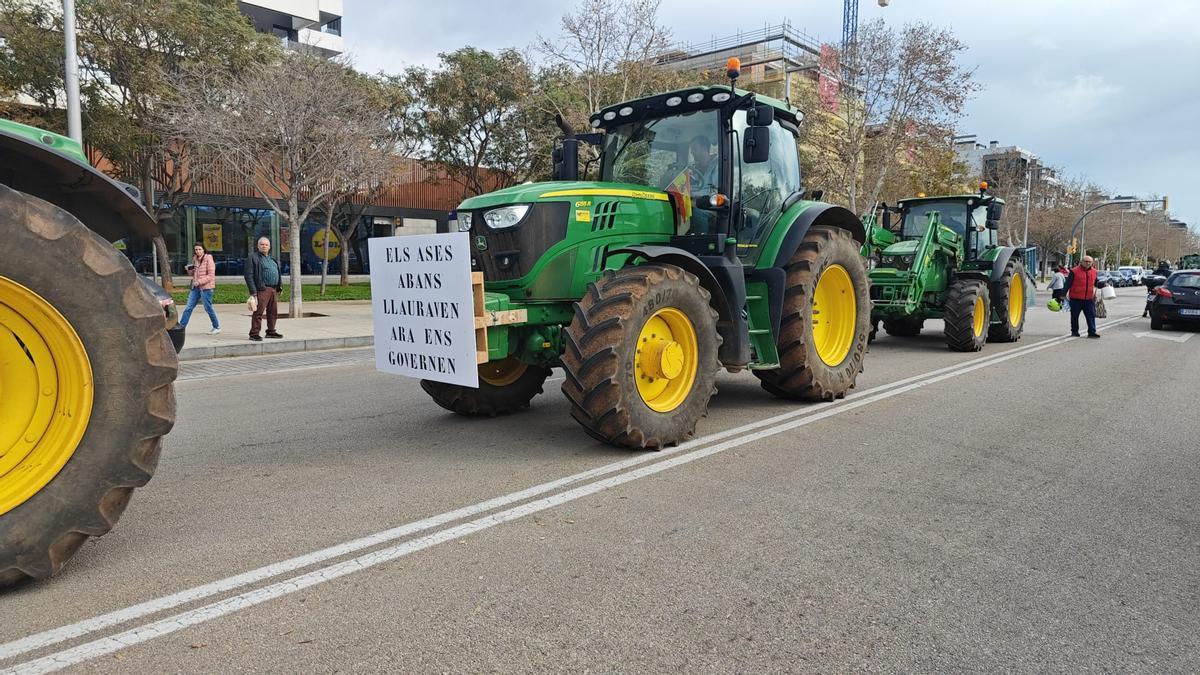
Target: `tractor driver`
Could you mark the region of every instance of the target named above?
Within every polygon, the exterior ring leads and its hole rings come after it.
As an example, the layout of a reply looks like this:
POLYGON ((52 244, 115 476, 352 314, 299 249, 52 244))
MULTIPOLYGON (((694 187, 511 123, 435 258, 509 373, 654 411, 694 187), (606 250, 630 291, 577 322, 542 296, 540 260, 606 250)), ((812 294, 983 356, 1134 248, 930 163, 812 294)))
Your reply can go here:
MULTIPOLYGON (((688 144, 692 158, 691 177, 691 195, 694 200, 703 197, 710 197, 718 192, 719 164, 716 156, 711 151, 712 143, 707 136, 700 134, 693 137, 688 144)), ((716 212, 702 209, 693 209, 691 221, 691 233, 710 233, 715 231, 716 212)))

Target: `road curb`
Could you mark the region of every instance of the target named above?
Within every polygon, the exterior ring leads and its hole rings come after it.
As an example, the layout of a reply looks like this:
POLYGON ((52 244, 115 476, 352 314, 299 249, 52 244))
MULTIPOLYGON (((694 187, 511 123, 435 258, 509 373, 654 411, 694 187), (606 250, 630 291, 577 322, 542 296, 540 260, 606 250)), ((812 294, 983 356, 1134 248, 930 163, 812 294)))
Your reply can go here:
POLYGON ((220 358, 339 349, 369 346, 373 345, 373 335, 327 338, 318 338, 299 340, 265 340, 261 342, 251 342, 205 347, 185 347, 178 355, 179 361, 193 361, 220 358))

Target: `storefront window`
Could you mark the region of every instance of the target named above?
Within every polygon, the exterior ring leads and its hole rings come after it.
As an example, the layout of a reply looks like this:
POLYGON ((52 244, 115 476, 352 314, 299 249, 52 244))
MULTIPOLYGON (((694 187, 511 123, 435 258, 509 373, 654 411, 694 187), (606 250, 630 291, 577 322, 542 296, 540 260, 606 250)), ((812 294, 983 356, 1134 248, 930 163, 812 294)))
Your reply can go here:
POLYGON ((241 276, 244 272, 245 260, 254 250, 257 239, 264 236, 272 238, 273 211, 266 209, 252 209, 237 207, 221 207, 197 206, 192 208, 192 242, 203 244, 214 259, 218 276, 241 276))

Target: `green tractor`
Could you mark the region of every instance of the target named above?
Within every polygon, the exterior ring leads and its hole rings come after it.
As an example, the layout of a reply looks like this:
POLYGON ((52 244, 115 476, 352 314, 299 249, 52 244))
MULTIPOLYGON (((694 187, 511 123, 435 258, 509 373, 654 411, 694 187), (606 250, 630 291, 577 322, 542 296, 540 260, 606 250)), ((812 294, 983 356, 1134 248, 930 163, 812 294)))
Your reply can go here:
POLYGON ((984 182, 978 194, 912 198, 900 201, 893 207, 883 205, 864 220, 869 233, 863 252, 871 261, 872 338, 880 322, 888 335, 908 337, 919 334, 926 319, 937 318, 944 320, 944 335, 949 348, 955 351, 979 351, 986 341, 1013 342, 1019 339, 1024 327, 1028 280, 1025 270, 1023 249, 998 245, 997 231, 1004 201, 988 194, 984 182))
POLYGON ((0 587, 54 575, 88 537, 106 533, 119 518, 135 487, 143 485, 155 471, 163 436, 171 429, 175 416, 174 382, 182 336, 169 295, 136 273, 129 261, 111 242, 128 237, 153 236, 158 226, 140 204, 135 190, 110 179, 89 164, 80 144, 66 137, 0 119, 0 587))
POLYGON ((521 185, 468 199, 457 208, 457 228, 471 234, 473 269, 483 273, 486 311, 525 310, 523 322, 487 328, 487 362, 480 365, 478 388, 423 380, 422 387, 441 406, 463 415, 498 415, 526 408, 555 366, 566 372, 562 387, 575 420, 594 438, 619 446, 648 449, 677 444, 691 436, 714 395, 718 370, 751 370, 770 394, 795 400, 826 401, 844 396, 862 369, 869 325, 868 278, 858 252, 866 234, 862 222, 847 209, 803 198, 796 139, 801 113, 783 102, 726 86, 699 86, 612 105, 591 116, 592 133, 578 135, 559 119, 565 137, 555 153, 554 181, 521 185), (600 147, 599 181, 579 181, 579 143, 600 147))

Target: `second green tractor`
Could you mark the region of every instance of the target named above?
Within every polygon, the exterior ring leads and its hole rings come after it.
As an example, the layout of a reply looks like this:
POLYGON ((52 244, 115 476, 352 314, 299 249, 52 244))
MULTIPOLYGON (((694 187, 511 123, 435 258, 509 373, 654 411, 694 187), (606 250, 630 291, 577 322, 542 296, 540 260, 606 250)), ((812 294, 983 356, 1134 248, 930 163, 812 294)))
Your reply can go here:
POLYGON ((768 392, 786 399, 825 401, 844 396, 862 369, 870 318, 869 281, 858 251, 865 241, 865 226, 849 209, 803 198, 796 135, 801 113, 786 103, 726 86, 700 86, 616 104, 593 114, 590 133, 579 135, 559 120, 565 137, 555 155, 555 181, 520 185, 465 200, 457 210, 457 229, 471 234, 473 268, 484 274, 486 311, 524 310, 520 323, 487 328, 487 362, 480 365, 478 388, 424 381, 421 386, 441 406, 463 415, 495 415, 518 411, 540 392, 553 367, 564 368, 563 389, 573 416, 589 435, 610 444, 638 448, 674 445, 692 436, 716 389, 717 372, 750 369, 768 392), (599 181, 579 180, 579 143, 599 147, 599 181))
POLYGON ((863 220, 868 230, 868 241, 863 250, 871 264, 872 338, 880 322, 890 336, 912 337, 920 333, 927 319, 943 319, 945 340, 951 351, 979 351, 987 341, 1015 342, 1023 333, 1029 284, 1024 262, 1025 252, 1021 248, 999 245, 996 237, 1004 201, 987 193, 985 182, 977 194, 923 197, 902 200, 892 207, 883 205, 863 220))

